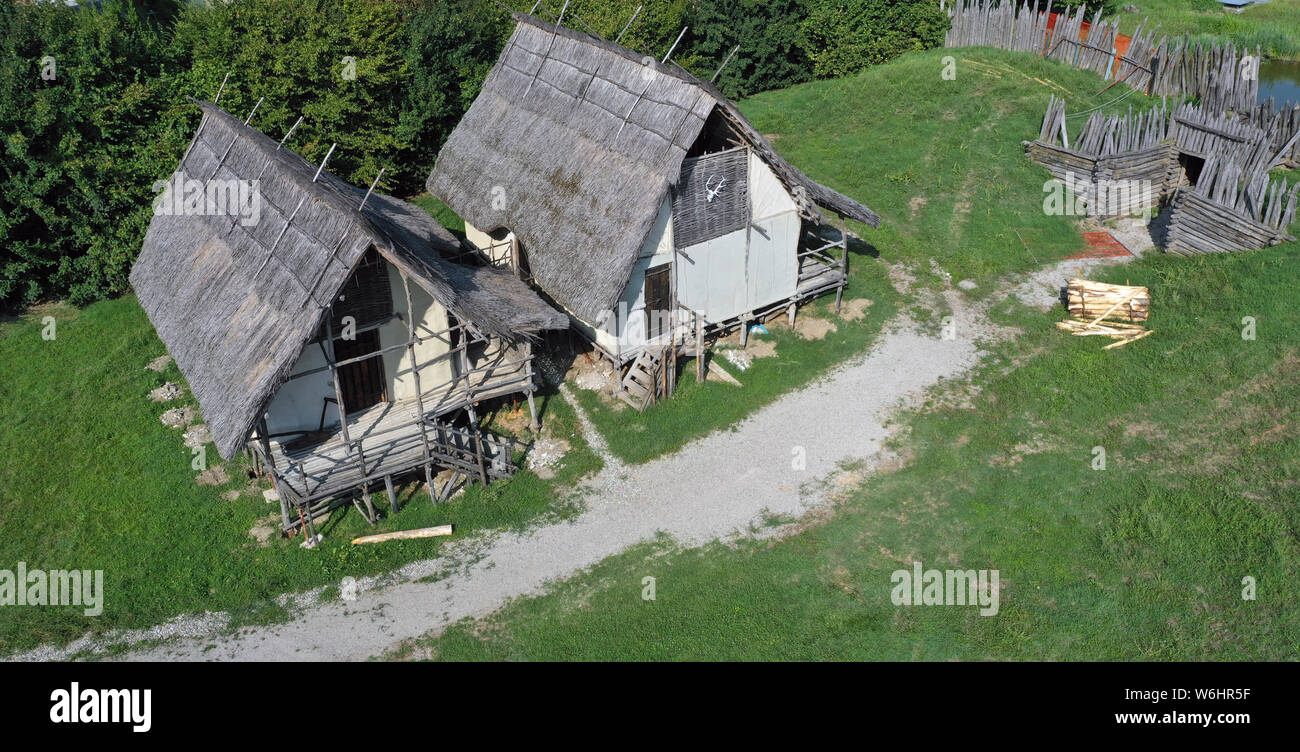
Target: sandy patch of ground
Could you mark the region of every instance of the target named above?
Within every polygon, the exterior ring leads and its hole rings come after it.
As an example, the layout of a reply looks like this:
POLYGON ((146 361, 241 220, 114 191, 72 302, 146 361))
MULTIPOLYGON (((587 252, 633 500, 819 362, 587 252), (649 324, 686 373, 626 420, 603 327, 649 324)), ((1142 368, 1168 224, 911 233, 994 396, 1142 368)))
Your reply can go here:
POLYGON ((829 334, 835 332, 838 328, 832 321, 808 315, 796 317, 794 330, 801 338, 811 340, 822 340, 829 334))
POLYGON ((213 441, 212 437, 208 428, 204 423, 191 426, 183 435, 184 445, 192 449, 200 447, 213 441))
POLYGON ((554 477, 558 465, 570 448, 569 442, 561 438, 545 437, 537 440, 529 450, 527 461, 528 468, 541 478, 549 479, 554 477))
POLYGON ((230 477, 224 465, 218 465, 204 471, 197 476, 195 480, 199 485, 212 486, 219 486, 229 482, 230 477))
POLYGON ((873 301, 866 298, 855 298, 855 299, 844 301, 841 307, 840 317, 848 321, 857 321, 863 319, 866 315, 867 309, 873 305, 873 301))

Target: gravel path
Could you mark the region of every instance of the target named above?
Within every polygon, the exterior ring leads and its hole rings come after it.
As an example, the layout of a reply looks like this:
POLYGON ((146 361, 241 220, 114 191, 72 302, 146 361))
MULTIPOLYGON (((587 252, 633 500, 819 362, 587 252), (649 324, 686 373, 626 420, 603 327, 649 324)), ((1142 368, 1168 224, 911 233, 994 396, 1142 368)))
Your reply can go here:
MULTIPOLYGON (((573 519, 526 531, 468 539, 447 546, 441 559, 409 565, 384 581, 362 581, 355 600, 308 603, 290 623, 244 629, 234 636, 218 634, 211 615, 183 618, 145 632, 117 637, 131 643, 168 637, 161 645, 142 643, 117 659, 136 660, 359 660, 379 654, 403 640, 434 632, 459 619, 491 613, 512 598, 543 592, 548 582, 566 578, 632 546, 666 533, 684 545, 698 545, 714 539, 749 534, 768 514, 788 519, 800 516, 824 501, 822 490, 844 461, 865 459, 872 468, 889 432, 883 423, 896 408, 938 382, 960 376, 978 361, 981 317, 962 313, 960 295, 948 294, 957 315, 957 338, 947 340, 922 332, 910 322, 896 323, 871 350, 845 363, 810 386, 779 399, 730 429, 694 441, 678 452, 641 465, 625 466, 607 457, 606 468, 583 485, 585 511, 573 519), (793 469, 796 447, 802 448, 807 468, 793 469), (438 574, 434 581, 415 581, 438 574)), ((17 659, 65 658, 78 652, 98 652, 102 646, 83 641, 59 650, 43 649, 17 659)), ((604 443, 596 436, 592 446, 602 452, 604 443)))

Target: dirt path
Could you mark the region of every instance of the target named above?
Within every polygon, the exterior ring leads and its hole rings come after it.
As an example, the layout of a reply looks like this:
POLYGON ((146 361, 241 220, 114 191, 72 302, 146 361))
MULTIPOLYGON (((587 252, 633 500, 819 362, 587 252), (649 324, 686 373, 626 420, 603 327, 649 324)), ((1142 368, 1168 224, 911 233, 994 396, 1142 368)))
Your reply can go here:
MULTIPOLYGON (((909 321, 895 322, 871 350, 850 360, 802 390, 784 396, 734 427, 699 439, 673 454, 634 467, 612 462, 583 486, 585 510, 574 519, 522 532, 472 538, 447 546, 439 559, 406 566, 386 582, 362 582, 355 599, 310 604, 292 622, 221 634, 219 617, 185 617, 148 631, 118 637, 138 646, 117 658, 130 660, 355 660, 377 655, 401 641, 439 630, 461 618, 489 614, 512 598, 542 592, 548 582, 568 577, 632 546, 665 533, 684 545, 696 545, 722 537, 747 534, 769 514, 789 519, 800 516, 823 501, 823 490, 845 460, 866 460, 868 469, 875 466, 888 431, 883 424, 894 409, 942 380, 959 377, 978 361, 983 317, 963 309, 959 294, 949 293, 949 303, 958 314, 955 339, 924 333, 909 321), (792 460, 801 448, 807 468, 795 470, 792 460)), ((59 658, 100 651, 103 646, 82 641, 65 648, 33 650, 25 659, 59 658)))

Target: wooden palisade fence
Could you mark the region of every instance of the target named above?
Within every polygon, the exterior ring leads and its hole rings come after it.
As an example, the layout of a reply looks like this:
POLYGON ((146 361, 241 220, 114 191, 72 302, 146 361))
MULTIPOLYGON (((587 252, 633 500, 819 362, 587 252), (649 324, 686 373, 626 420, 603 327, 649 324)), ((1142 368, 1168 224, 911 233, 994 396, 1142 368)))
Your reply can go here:
MULTIPOLYGON (((1099 9, 1085 27, 1085 7, 1081 5, 1072 13, 1059 13, 1053 25, 1045 2, 1002 3, 997 0, 976 0, 954 3, 948 10, 952 22, 944 43, 947 47, 986 46, 1034 53, 1094 72, 1139 91, 1158 96, 1194 97, 1210 109, 1246 112, 1254 109, 1258 95, 1258 76, 1244 76, 1244 59, 1250 52, 1231 44, 1204 44, 1185 38, 1156 37, 1158 29, 1147 29, 1145 20, 1137 29, 1124 52, 1117 51, 1118 19, 1104 20, 1099 9)), ((1254 60, 1258 61, 1259 49, 1254 50, 1254 60)))
MULTIPOLYGON (((1172 208, 1165 248, 1182 255, 1261 248, 1294 239, 1286 231, 1295 218, 1300 184, 1270 181, 1269 171, 1286 162, 1300 141, 1300 130, 1285 116, 1260 121, 1266 126, 1184 101, 1170 112, 1163 104, 1143 113, 1131 110, 1124 115, 1093 112, 1073 138, 1069 134, 1064 100, 1051 96, 1037 140, 1026 143, 1027 155, 1060 179, 1086 185, 1102 196, 1100 188, 1134 180, 1151 188, 1124 209, 1151 208, 1167 200, 1172 208), (1183 168, 1182 157, 1204 160, 1194 183, 1183 168)), ((1093 212, 1101 216, 1118 216, 1113 206, 1103 205, 1093 212)))

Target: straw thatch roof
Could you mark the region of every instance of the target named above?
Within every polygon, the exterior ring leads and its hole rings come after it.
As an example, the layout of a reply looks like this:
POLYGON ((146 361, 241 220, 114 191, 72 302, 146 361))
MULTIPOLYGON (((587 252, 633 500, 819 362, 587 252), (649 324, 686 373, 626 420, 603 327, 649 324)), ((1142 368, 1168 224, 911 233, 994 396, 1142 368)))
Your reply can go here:
POLYGON ((792 193, 806 219, 821 222, 818 205, 875 227, 880 218, 864 205, 814 182, 786 162, 718 90, 674 65, 664 65, 597 37, 554 25, 524 14, 515 14, 517 27, 473 105, 445 143, 427 186, 471 224, 488 231, 507 226, 522 240, 534 278, 550 296, 583 319, 594 321, 617 301, 662 202, 679 178, 684 158, 715 112, 766 162, 792 193))
POLYGON ((245 227, 239 216, 192 213, 155 213, 130 278, 141 304, 194 392, 221 456, 228 458, 238 451, 271 397, 290 373, 305 344, 317 334, 332 301, 366 251, 373 247, 466 323, 483 332, 509 338, 567 325, 567 320, 512 275, 495 269, 462 267, 439 257, 440 252, 458 250, 455 238, 415 205, 374 193, 359 212, 364 192, 324 170, 314 182, 318 167, 210 103, 199 103, 205 115, 177 171, 187 180, 257 180, 260 220, 245 227))

